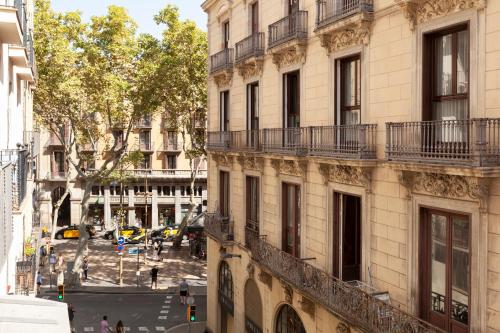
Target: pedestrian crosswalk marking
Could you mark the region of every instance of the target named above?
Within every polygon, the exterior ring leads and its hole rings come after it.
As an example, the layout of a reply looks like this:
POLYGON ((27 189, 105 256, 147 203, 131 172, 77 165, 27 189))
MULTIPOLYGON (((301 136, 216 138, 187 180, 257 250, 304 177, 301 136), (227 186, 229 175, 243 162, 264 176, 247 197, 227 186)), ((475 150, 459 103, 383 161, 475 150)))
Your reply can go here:
POLYGON ((167 316, 159 316, 158 319, 161 320, 166 320, 167 318, 167 316))
POLYGON ((84 327, 84 332, 94 332, 94 328, 92 327, 84 327))
POLYGON ((160 313, 162 314, 166 314, 170 311, 168 310, 161 310, 160 313))
POLYGON ((124 327, 124 331, 131 331, 131 328, 129 327, 124 327))
POLYGON ((166 304, 170 303, 170 300, 165 300, 164 303, 168 303, 166 304))
POLYGON ((149 329, 146 327, 138 327, 138 330, 144 332, 149 332, 149 329))
POLYGON ((167 299, 172 299, 173 296, 169 295, 170 296, 166 296, 167 299))
POLYGON ((49 299, 51 297, 49 296, 44 296, 41 298, 45 299, 49 299))
POLYGON ((169 305, 163 305, 162 308, 166 309, 170 309, 171 306, 169 305))
POLYGON ((163 332, 166 330, 165 327, 161 326, 157 326, 156 328, 155 326, 156 331, 163 332))

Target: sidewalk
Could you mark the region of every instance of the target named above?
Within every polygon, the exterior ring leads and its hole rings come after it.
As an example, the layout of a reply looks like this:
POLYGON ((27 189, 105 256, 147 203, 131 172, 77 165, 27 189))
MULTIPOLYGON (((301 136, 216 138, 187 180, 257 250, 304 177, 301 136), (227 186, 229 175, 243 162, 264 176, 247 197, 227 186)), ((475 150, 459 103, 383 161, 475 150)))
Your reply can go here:
POLYGON ((169 329, 164 332, 167 333, 204 333, 206 328, 206 322, 195 322, 190 324, 191 325, 191 329, 189 332, 189 324, 187 323, 176 326, 169 329))
MULTIPOLYGON (((111 287, 93 287, 83 286, 78 288, 69 288, 64 291, 67 294, 87 293, 92 294, 156 294, 161 293, 175 295, 178 293, 177 287, 171 287, 163 289, 153 289, 146 287, 121 287, 117 286, 111 287)), ((190 286, 190 295, 195 296, 203 296, 207 294, 207 286, 190 286)), ((57 289, 54 285, 52 289, 48 288, 41 288, 41 295, 48 294, 55 294, 59 291, 57 289)))

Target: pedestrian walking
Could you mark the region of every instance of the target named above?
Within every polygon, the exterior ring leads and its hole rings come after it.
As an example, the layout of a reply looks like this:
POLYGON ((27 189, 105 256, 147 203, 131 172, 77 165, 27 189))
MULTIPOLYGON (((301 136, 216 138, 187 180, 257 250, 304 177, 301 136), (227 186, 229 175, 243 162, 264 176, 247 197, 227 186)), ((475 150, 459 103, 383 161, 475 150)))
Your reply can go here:
POLYGON ((38 271, 37 274, 37 278, 36 282, 37 286, 37 294, 41 294, 40 293, 41 286, 43 282, 43 277, 40 271, 38 271))
POLYGON ((187 297, 189 294, 189 285, 186 280, 187 279, 183 279, 180 284, 179 291, 180 289, 180 300, 181 304, 185 305, 186 303, 187 297))
POLYGON ((74 332, 73 319, 74 321, 74 313, 76 312, 72 304, 70 302, 68 305, 68 315, 70 323, 71 331, 74 332))
POLYGON ((110 331, 109 324, 107 320, 107 316, 105 315, 104 314, 103 318, 100 323, 100 333, 110 333, 110 331))
POLYGON ((157 289, 157 283, 158 271, 159 271, 156 265, 152 268, 152 269, 150 273, 151 277, 151 289, 153 289, 153 282, 155 286, 155 289, 157 289))
POLYGON ((39 266, 42 267, 44 266, 45 259, 46 255, 47 255, 45 246, 43 244, 40 248, 39 253, 40 251, 40 262, 39 266))
POLYGON ((125 331, 124 326, 121 320, 120 319, 117 323, 116 328, 116 333, 124 333, 125 331))
POLYGON ((88 258, 86 255, 83 260, 82 268, 83 270, 84 276, 84 280, 87 281, 88 277, 88 270, 89 266, 88 262, 88 258))

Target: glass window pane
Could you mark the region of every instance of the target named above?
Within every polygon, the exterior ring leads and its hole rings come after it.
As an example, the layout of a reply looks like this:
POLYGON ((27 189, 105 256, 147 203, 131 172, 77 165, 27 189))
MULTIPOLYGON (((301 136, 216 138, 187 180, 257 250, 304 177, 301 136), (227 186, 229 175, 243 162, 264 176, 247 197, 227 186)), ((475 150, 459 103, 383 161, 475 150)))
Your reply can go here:
POLYGON ((469 39, 468 30, 458 32, 458 43, 457 66, 457 93, 467 93, 469 89, 468 85, 469 67, 469 39))
POLYGON ((444 36, 436 38, 434 43, 435 53, 434 55, 435 59, 435 96, 441 96, 453 94, 452 93, 452 33, 444 36))
POLYGON ((452 310, 451 315, 453 319, 468 325, 468 314, 470 270, 469 252, 470 248, 469 241, 469 223, 468 218, 462 217, 452 217, 452 235, 453 233, 452 243, 452 310))
POLYGON ((446 278, 446 231, 447 217, 433 214, 431 220, 432 227, 431 234, 431 246, 432 250, 431 257, 431 309, 436 312, 445 313, 446 278))

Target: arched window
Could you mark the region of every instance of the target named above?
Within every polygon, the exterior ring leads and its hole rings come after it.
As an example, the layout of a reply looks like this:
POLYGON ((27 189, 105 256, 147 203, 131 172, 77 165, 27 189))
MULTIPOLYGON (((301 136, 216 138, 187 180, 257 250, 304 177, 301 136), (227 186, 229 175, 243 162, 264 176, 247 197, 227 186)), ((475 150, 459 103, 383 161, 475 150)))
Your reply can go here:
POLYGON ((219 272, 218 287, 219 301, 223 309, 228 313, 232 315, 234 311, 233 294, 233 284, 231 271, 229 266, 227 262, 222 261, 220 265, 219 272))
POLYGON ((256 283, 253 279, 250 279, 246 282, 244 291, 245 297, 245 328, 247 332, 263 332, 262 304, 259 290, 256 283))
POLYGON ((288 305, 283 305, 280 309, 278 313, 276 324, 276 333, 306 333, 305 329, 297 313, 292 307, 288 305))

